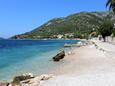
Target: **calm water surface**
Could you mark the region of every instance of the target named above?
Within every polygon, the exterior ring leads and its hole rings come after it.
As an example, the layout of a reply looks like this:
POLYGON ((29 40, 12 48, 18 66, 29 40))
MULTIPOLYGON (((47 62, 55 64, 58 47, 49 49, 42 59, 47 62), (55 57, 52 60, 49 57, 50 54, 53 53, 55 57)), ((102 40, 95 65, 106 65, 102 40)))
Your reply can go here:
MULTIPOLYGON (((51 70, 52 70, 58 66, 60 65, 58 63, 58 65, 52 61, 51 60, 54 55, 56 55, 57 51, 58 53, 60 49, 62 49, 64 44, 67 43, 75 43, 78 41, 74 40, 0 40, 0 80, 9 80, 15 76, 16 75, 29 72, 36 74, 39 74, 46 73, 51 70)), ((64 64, 64 62, 61 63, 64 64)))

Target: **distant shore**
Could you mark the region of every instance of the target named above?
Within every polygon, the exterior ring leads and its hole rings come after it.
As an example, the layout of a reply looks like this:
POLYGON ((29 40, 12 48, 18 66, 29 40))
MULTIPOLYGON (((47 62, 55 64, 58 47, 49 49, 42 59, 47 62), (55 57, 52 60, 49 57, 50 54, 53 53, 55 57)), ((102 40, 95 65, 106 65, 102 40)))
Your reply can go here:
POLYGON ((50 39, 46 38, 42 38, 44 39, 0 39, 3 40, 86 40, 84 39, 75 38, 67 39, 56 39, 52 38, 54 39, 48 38, 50 39))

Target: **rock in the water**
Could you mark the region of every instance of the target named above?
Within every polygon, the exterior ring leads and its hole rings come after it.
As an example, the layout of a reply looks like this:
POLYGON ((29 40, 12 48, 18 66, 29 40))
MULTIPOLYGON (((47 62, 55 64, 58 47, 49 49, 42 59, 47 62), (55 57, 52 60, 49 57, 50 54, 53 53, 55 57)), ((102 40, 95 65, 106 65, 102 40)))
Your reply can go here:
POLYGON ((66 52, 62 51, 55 56, 53 58, 54 61, 59 61, 64 58, 65 54, 65 53, 66 52))

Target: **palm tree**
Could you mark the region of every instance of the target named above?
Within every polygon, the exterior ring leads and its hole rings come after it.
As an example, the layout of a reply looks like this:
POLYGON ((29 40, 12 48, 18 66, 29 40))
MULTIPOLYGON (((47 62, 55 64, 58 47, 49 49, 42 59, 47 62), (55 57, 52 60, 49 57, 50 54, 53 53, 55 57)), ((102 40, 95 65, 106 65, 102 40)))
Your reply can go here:
POLYGON ((112 10, 115 14, 115 0, 108 0, 106 4, 106 7, 109 7, 109 10, 112 10))

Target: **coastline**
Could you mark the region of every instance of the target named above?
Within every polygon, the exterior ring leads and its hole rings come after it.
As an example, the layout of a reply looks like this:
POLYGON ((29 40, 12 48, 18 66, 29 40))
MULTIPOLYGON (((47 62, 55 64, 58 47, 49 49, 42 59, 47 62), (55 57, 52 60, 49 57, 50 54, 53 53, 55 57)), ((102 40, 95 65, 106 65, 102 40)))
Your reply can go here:
MULTIPOLYGON (((61 49, 63 49, 67 51, 67 53, 69 49, 64 49, 63 47, 64 43, 73 43, 75 42, 76 44, 76 41, 66 40, 68 41, 63 40, 57 41, 53 40, 49 41, 34 41, 32 40, 28 41, 24 40, 26 41, 20 40, 22 41, 18 40, 20 41, 15 40, 11 41, 13 40, 8 41, 10 40, 3 40, 5 41, 0 41, 2 42, 1 44, 5 42, 7 42, 7 43, 7 44, 2 46, 8 46, 9 46, 8 48, 6 47, 6 50, 8 51, 4 51, 2 52, 4 53, 1 52, 0 57, 1 57, 0 60, 4 62, 0 64, 2 65, 6 60, 4 61, 5 56, 10 56, 7 58, 12 58, 7 61, 11 63, 11 64, 7 66, 9 67, 4 67, 4 65, 2 66, 3 68, 2 70, 1 68, 0 81, 11 81, 15 76, 27 73, 33 73, 35 75, 39 75, 44 73, 48 73, 49 71, 53 70, 62 64, 64 64, 63 62, 58 64, 54 63, 56 62, 51 61, 53 56, 54 56, 58 53, 59 53, 61 49), (10 43, 12 45, 17 44, 17 46, 12 46, 10 47, 10 43), (15 59, 19 62, 14 62, 15 59), (13 58, 11 57, 14 57, 11 55, 14 55, 15 58, 13 58), (27 46, 25 46, 26 44, 24 43, 27 43, 27 46), (34 43, 33 44, 33 45, 30 44, 34 43), (22 45, 23 43, 24 45, 24 46, 22 45), (11 42, 9 43, 9 45, 8 42, 11 42), (43 43, 42 45, 40 44, 43 43), (6 52, 9 51, 11 52, 6 52), (9 53, 8 55, 6 54, 9 53), (2 59, 3 56, 3 60, 2 59), (23 58, 24 56, 24 60, 23 58)), ((2 49, 5 49, 3 48, 1 48, 1 50, 2 51, 2 49)))
MULTIPOLYGON (((70 51, 73 53, 69 54, 65 54, 67 55, 63 59, 58 62, 53 62, 59 66, 57 67, 56 67, 52 70, 46 73, 48 74, 52 74, 54 75, 53 79, 50 75, 45 75, 43 76, 49 79, 42 81, 39 80, 39 84, 41 84, 36 86, 77 86, 84 86, 80 84, 84 84, 86 86, 103 86, 102 83, 107 86, 111 85, 110 84, 106 84, 111 81, 112 85, 110 86, 115 86, 112 84, 115 84, 114 82, 115 78, 113 77, 115 74, 115 59, 111 58, 105 54, 107 54, 107 52, 105 51, 103 51, 108 45, 114 47, 114 48, 109 48, 108 50, 113 51, 114 51, 113 49, 115 48, 115 46, 112 45, 107 43, 106 45, 105 43, 97 40, 89 40, 91 41, 86 41, 86 45, 82 45, 79 47, 75 47, 70 51), (92 42, 94 42, 98 45, 98 49, 97 46, 92 42), (99 81, 102 79, 104 79, 104 81, 102 82, 99 81), (96 84, 94 84, 94 82, 98 83, 98 85, 96 84), (89 80, 86 83, 86 81, 88 78, 89 80), (83 81, 84 83, 81 82, 83 81), (91 83, 92 85, 89 84, 91 83), (49 78, 47 77, 51 77, 49 78), (63 80, 63 84, 62 82, 63 80), (98 44, 99 43, 101 44, 98 44), (102 48, 104 49, 101 49, 102 48), (76 83, 77 82, 79 83, 76 83)), ((35 76, 38 77, 39 75, 35 76)), ((115 57, 115 55, 112 56, 115 57)))
MULTIPOLYGON (((51 74, 52 73, 52 70, 56 70, 62 66, 63 66, 69 63, 63 59, 63 60, 61 60, 60 62, 53 62, 53 59, 51 63, 52 65, 56 66, 53 69, 46 72, 45 70, 44 72, 39 72, 39 73, 37 71, 36 72, 34 71, 34 72, 32 72, 30 71, 30 73, 33 73, 35 76, 42 75, 42 74, 47 73, 47 74, 51 74)), ((76 47, 75 46, 74 47, 72 46, 72 47, 67 47, 67 48, 65 48, 64 47, 62 48, 65 51, 66 57, 65 58, 72 55, 67 55, 69 51, 70 52, 70 51, 73 52, 75 50, 75 48, 79 48, 79 47, 76 47)), ((24 74, 29 72, 23 72, 23 70, 19 70, 22 71, 21 73, 18 73, 18 74, 13 73, 12 75, 13 76, 12 78, 8 78, 7 80, 6 79, 2 81, 8 81, 8 82, 11 82, 13 80, 13 77, 17 76, 22 74, 24 74)), ((59 53, 59 50, 56 50, 57 52, 55 52, 55 55, 56 53, 59 53)), ((54 71, 55 72, 54 75, 60 75, 54 71)), ((80 39, 78 41, 85 41, 80 39)), ((48 60, 51 61, 51 60, 48 60)), ((52 59, 52 57, 51 58, 52 59)), ((61 49, 60 49, 61 50, 61 49)), ((53 56, 53 55, 52 56, 53 56)))

